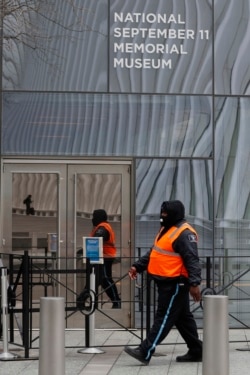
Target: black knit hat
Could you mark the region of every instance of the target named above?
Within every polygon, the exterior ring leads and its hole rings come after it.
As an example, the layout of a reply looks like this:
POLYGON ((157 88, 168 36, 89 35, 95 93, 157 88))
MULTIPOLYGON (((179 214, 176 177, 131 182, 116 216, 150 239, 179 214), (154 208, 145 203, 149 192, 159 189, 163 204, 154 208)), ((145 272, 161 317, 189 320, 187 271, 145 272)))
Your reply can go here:
POLYGON ((169 218, 171 218, 171 221, 173 224, 178 221, 184 218, 185 216, 185 208, 182 202, 178 200, 175 200, 171 201, 164 201, 161 206, 161 213, 163 212, 167 213, 169 218))

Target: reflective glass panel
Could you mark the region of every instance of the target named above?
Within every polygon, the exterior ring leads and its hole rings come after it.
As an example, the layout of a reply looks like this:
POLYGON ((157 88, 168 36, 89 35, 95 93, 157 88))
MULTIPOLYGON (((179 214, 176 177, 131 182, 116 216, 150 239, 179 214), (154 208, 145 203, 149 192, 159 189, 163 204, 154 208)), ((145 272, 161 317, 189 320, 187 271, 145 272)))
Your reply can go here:
POLYGON ((250 137, 249 129, 250 111, 250 98, 224 97, 218 97, 215 101, 215 116, 216 120, 215 137, 215 257, 215 276, 217 289, 228 295, 230 299, 230 308, 235 319, 233 325, 237 324, 237 320, 242 321, 246 324, 249 324, 249 300, 250 270, 249 263, 250 227, 250 204, 249 200, 250 192, 250 151, 249 147, 250 137))
POLYGON ((189 223, 194 226, 199 235, 199 242, 200 256, 213 255, 212 224, 212 160, 168 160, 138 159, 136 167, 136 220, 137 228, 136 232, 137 236, 136 241, 137 246, 141 247, 148 250, 152 245, 160 226, 159 218, 160 214, 160 208, 163 201, 177 199, 182 201, 185 206, 186 216, 189 223))
POLYGON ((212 94, 212 6, 208 0, 171 1, 151 0, 111 0, 110 19, 110 90, 120 92, 165 93, 212 94))
MULTIPOLYGON (((108 61, 107 0, 56 0, 50 1, 22 1, 21 12, 20 7, 12 8, 4 18, 3 70, 3 89, 8 90, 61 91, 107 91, 108 70, 107 65, 108 61)), ((6 4, 6 8, 12 6, 6 4)))
POLYGON ((56 276, 53 278, 46 274, 38 273, 42 270, 56 267, 54 260, 59 253, 58 248, 58 175, 51 173, 12 173, 12 221, 11 236, 12 243, 11 250, 16 255, 23 255, 26 250, 29 256, 33 256, 32 264, 31 268, 37 272, 32 275, 33 290, 32 288, 33 298, 38 300, 41 296, 56 295, 57 291, 56 276))
POLYGON ((4 16, 3 79, 4 90, 71 91, 94 91, 114 93, 119 92, 189 94, 203 94, 208 95, 212 93, 212 29, 212 5, 206 0, 172 1, 153 0, 93 0, 89 1, 85 0, 57 0, 53 1, 33 2, 32 9, 22 4, 22 13, 18 9, 4 16))
POLYGON ((250 41, 249 37, 250 17, 250 0, 244 0, 239 1, 231 0, 220 0, 214 2, 215 41, 214 44, 214 76, 215 93, 219 95, 250 95, 250 90, 249 83, 250 79, 249 60, 249 53, 250 41))
MULTIPOLYGON (((121 175, 117 174, 85 174, 76 174, 76 243, 80 249, 83 245, 83 237, 89 237, 93 229, 92 219, 94 210, 104 209, 108 216, 108 221, 114 231, 115 239, 115 245, 117 252, 117 260, 120 259, 121 253, 121 175)), ((107 282, 99 279, 99 274, 95 275, 99 283, 103 285, 103 289, 99 284, 98 300, 99 304, 98 309, 108 309, 112 307, 112 299, 118 293, 120 298, 122 299, 120 284, 121 283, 116 281, 121 277, 121 262, 115 261, 112 266, 111 278, 109 280, 110 285, 113 280, 112 287, 108 287, 107 282), (108 288, 106 293, 104 289, 108 288)), ((86 274, 79 274, 77 286, 80 292, 86 285, 86 274)), ((78 250, 78 254, 81 254, 81 250, 78 250)))
POLYGON ((3 108, 3 132, 2 145, 4 154, 15 155, 64 155, 110 156, 201 157, 210 157, 212 153, 212 102, 211 97, 201 96, 187 96, 126 95, 88 94, 18 93, 5 93, 3 108))

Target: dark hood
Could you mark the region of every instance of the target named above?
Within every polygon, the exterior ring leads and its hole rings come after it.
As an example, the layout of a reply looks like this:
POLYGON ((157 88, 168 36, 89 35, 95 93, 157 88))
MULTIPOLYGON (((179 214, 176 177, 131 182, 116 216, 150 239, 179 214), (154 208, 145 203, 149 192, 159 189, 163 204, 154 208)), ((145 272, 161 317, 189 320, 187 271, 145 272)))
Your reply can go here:
POLYGON ((161 214, 164 213, 162 212, 167 213, 167 217, 162 218, 162 215, 160 216, 161 220, 161 224, 165 227, 170 227, 174 225, 179 221, 185 218, 185 208, 182 202, 178 200, 174 200, 172 201, 164 201, 161 206, 161 214))
POLYGON ((97 226, 98 225, 102 222, 108 221, 107 220, 107 214, 105 210, 103 209, 96 209, 98 210, 94 210, 93 215, 92 221, 93 225, 93 226, 97 226))

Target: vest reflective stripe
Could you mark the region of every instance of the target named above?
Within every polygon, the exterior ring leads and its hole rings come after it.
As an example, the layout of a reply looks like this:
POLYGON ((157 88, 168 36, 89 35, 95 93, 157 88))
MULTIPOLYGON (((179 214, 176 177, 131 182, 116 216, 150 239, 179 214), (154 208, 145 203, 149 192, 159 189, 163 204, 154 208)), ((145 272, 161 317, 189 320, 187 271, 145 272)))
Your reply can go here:
MULTIPOLYGON (((176 231, 177 232, 179 228, 175 227, 177 228, 173 231, 172 235, 171 233, 169 237, 172 238, 176 235, 176 231)), ((185 225, 184 223, 183 225, 185 225)), ((185 229, 186 229, 186 228, 185 227, 185 229)), ((184 230, 184 229, 183 228, 183 230, 184 230)))
MULTIPOLYGON (((154 245, 153 245, 148 266, 148 271, 150 274, 165 277, 176 277, 181 276, 188 277, 188 273, 183 262, 182 258, 179 254, 174 251, 172 244, 179 236, 184 230, 188 229, 194 233, 197 237, 196 231, 187 223, 185 223, 179 227, 173 227, 168 230, 160 239, 158 239, 159 233, 156 237, 154 245)), ((160 229, 163 230, 164 228, 160 229)))
POLYGON ((115 236, 114 232, 110 224, 106 222, 101 222, 103 223, 98 224, 93 230, 90 235, 94 238, 96 230, 100 227, 104 227, 109 233, 109 241, 103 241, 103 251, 104 257, 116 257, 115 237, 115 236))
POLYGON ((165 255, 177 257, 181 257, 180 254, 179 254, 175 252, 162 249, 154 245, 152 248, 153 249, 157 252, 165 255))

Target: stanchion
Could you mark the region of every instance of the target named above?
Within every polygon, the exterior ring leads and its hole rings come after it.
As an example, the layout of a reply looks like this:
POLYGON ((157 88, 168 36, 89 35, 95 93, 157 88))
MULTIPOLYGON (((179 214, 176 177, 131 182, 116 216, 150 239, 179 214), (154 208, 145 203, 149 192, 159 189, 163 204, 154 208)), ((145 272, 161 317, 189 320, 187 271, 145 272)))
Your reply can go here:
POLYGON ((50 374, 57 375, 65 375, 65 318, 64 314, 65 308, 65 301, 63 297, 40 297, 40 337, 39 360, 39 375, 46 375, 50 374))
MULTIPOLYGON (((89 331, 89 336, 88 340, 89 346, 84 349, 78 350, 78 353, 87 354, 101 354, 105 353, 101 349, 95 348, 95 313, 94 311, 91 315, 87 316, 88 320, 89 328, 88 333, 89 331)), ((90 276, 90 290, 96 291, 95 290, 95 286, 96 282, 95 277, 95 270, 93 266, 90 276)), ((95 298, 93 298, 92 303, 92 305, 96 303, 95 298)), ((87 334, 87 330, 85 326, 86 335, 87 334)), ((95 309, 93 305, 92 308, 95 309)))
POLYGON ((211 295, 207 295, 203 297, 204 299, 204 312, 203 335, 203 354, 202 375, 229 375, 229 340, 228 317, 228 296, 211 295))
POLYGON ((0 360, 8 360, 13 359, 17 357, 17 355, 9 352, 8 349, 8 310, 7 289, 7 268, 3 267, 2 269, 1 267, 1 291, 2 299, 1 297, 2 309, 2 323, 3 343, 3 351, 0 355, 0 360))

